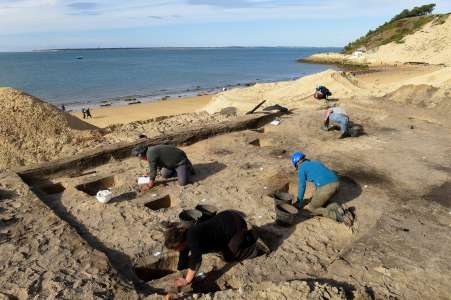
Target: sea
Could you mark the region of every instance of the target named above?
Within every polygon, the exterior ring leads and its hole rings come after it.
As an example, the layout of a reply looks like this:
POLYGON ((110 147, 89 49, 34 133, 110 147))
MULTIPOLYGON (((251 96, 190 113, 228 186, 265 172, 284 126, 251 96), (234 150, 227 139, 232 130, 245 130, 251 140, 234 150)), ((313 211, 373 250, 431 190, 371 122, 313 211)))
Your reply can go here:
POLYGON ((0 53, 0 85, 17 88, 60 107, 63 103, 68 109, 84 106, 94 107, 120 105, 165 99, 169 97, 180 97, 213 93, 227 88, 248 86, 256 83, 286 80, 292 80, 330 68, 330 66, 298 63, 298 59, 320 52, 337 52, 340 48, 309 48, 261 47, 251 48, 230 47, 226 48, 154 48, 114 49, 74 49, 8 53, 0 53))

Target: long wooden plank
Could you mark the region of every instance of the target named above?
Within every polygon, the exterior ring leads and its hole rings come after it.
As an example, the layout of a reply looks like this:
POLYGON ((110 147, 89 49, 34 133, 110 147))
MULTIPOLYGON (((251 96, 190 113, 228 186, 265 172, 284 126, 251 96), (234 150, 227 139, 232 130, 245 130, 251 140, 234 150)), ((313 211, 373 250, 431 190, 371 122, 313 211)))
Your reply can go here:
POLYGON ((31 185, 35 180, 49 179, 68 175, 71 176, 82 173, 84 170, 92 168, 108 163, 111 159, 120 160, 129 157, 133 148, 139 144, 148 145, 168 144, 181 145, 187 145, 213 136, 230 132, 257 128, 266 124, 283 113, 279 112, 270 114, 260 114, 246 115, 232 121, 228 121, 197 128, 192 128, 182 131, 157 136, 150 138, 141 139, 131 142, 123 142, 105 146, 98 149, 89 150, 80 154, 74 156, 32 166, 24 167, 15 170, 18 175, 26 182, 31 185))

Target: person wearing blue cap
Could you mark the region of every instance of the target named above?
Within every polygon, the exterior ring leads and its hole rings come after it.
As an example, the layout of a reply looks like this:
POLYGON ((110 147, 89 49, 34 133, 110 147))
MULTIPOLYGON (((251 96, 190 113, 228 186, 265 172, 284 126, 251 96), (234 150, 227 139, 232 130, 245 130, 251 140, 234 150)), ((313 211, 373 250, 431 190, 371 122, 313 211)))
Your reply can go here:
POLYGON ((310 211, 314 215, 319 215, 330 218, 339 222, 343 222, 344 210, 338 203, 332 203, 324 207, 331 198, 339 189, 339 180, 335 173, 326 167, 322 162, 315 160, 308 160, 303 152, 296 152, 291 155, 291 159, 293 166, 298 170, 298 193, 296 206, 299 208, 304 208, 310 211), (310 201, 307 205, 303 205, 305 189, 307 181, 315 184, 316 189, 310 201))

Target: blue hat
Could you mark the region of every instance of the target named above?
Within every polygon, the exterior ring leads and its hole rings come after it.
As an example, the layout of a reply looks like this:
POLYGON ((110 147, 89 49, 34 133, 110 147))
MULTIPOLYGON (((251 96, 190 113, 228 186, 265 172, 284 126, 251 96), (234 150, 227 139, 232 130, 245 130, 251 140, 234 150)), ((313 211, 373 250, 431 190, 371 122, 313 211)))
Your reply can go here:
POLYGON ((296 152, 291 155, 291 160, 294 167, 297 167, 298 162, 304 158, 305 158, 305 154, 301 152, 296 152))

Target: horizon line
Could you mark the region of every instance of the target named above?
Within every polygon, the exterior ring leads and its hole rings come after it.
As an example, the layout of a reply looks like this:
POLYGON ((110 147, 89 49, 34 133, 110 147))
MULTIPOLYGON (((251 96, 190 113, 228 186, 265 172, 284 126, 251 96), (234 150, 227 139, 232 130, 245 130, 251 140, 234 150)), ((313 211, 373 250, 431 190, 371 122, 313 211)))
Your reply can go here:
POLYGON ((334 48, 339 49, 344 47, 336 46, 148 46, 150 47, 145 46, 143 47, 90 47, 82 48, 84 47, 76 48, 60 48, 38 49, 27 50, 7 51, 9 50, 4 51, 0 50, 0 53, 16 53, 39 52, 48 52, 55 51, 53 52, 62 51, 78 51, 82 50, 86 51, 109 50, 132 50, 155 49, 230 49, 237 48, 235 49, 256 48, 334 48))

